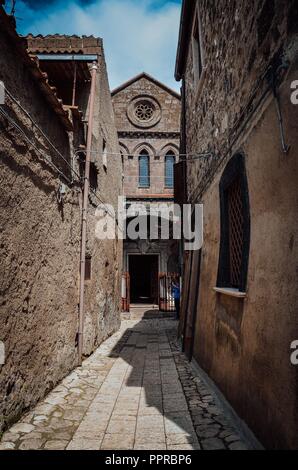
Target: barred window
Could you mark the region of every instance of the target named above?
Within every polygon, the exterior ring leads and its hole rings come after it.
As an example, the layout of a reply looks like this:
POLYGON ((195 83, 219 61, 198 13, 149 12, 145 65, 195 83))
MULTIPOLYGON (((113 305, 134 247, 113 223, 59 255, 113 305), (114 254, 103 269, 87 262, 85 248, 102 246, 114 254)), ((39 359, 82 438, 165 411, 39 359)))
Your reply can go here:
POLYGON ((147 188, 150 187, 150 161, 148 152, 145 150, 143 150, 140 155, 139 158, 139 187, 143 188, 147 188))
POLYGON ((244 155, 238 154, 233 157, 228 164, 222 176, 220 184, 221 220, 221 235, 220 254, 218 276, 218 287, 226 287, 235 288, 241 291, 245 291, 246 285, 249 252, 250 224, 248 189, 245 167, 244 155))
POLYGON ((174 171, 175 157, 174 153, 170 151, 165 157, 165 187, 168 188, 173 188, 174 186, 174 171))
POLYGON ((243 252, 244 239, 243 235, 243 204, 241 190, 241 181, 240 177, 237 177, 227 190, 229 234, 229 248, 230 270, 230 278, 231 286, 234 287, 239 288, 241 283, 241 271, 243 252))

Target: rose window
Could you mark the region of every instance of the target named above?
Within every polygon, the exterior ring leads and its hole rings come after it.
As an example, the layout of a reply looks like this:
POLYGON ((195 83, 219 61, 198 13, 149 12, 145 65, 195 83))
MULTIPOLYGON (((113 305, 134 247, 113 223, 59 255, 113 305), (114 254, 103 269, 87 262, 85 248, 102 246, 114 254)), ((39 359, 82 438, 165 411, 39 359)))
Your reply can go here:
POLYGON ((161 107, 158 101, 153 96, 143 95, 138 95, 132 99, 128 105, 127 110, 127 116, 132 125, 139 128, 148 128, 153 127, 158 124, 161 118, 161 107))
POLYGON ((153 117, 154 111, 152 104, 149 102, 141 102, 143 103, 138 103, 135 109, 135 114, 137 118, 141 121, 148 121, 153 117))

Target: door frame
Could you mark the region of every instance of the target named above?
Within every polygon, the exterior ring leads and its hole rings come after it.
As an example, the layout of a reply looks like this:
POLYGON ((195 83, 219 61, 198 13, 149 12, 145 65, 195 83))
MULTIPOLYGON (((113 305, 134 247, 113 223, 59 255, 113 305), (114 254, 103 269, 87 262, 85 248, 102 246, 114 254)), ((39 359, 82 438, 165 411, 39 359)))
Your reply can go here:
MULTIPOLYGON (((142 253, 138 252, 136 253, 131 252, 127 253, 127 271, 129 274, 130 276, 130 262, 129 257, 132 256, 153 256, 158 257, 158 263, 157 282, 157 304, 155 305, 159 305, 160 295, 159 277, 160 271, 161 273, 160 267, 161 269, 161 257, 160 253, 142 253)), ((130 289, 131 287, 131 275, 130 277, 130 289)))

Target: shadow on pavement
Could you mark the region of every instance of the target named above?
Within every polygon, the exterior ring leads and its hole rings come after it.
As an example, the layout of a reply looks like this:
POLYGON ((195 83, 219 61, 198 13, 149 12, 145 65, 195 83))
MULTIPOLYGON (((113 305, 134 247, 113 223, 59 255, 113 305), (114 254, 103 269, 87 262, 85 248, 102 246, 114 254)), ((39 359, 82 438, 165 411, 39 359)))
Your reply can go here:
POLYGON ((166 314, 153 309, 145 310, 139 314, 139 318, 134 317, 135 325, 127 328, 121 338, 113 349, 110 357, 118 357, 123 359, 129 366, 122 392, 122 398, 126 398, 128 409, 131 404, 136 401, 136 397, 140 396, 137 414, 137 423, 136 438, 142 433, 148 434, 148 441, 155 436, 158 443, 160 438, 166 436, 167 446, 185 445, 197 444, 197 438, 195 433, 185 397, 174 360, 175 347, 171 349, 171 342, 176 339, 178 323, 175 319, 175 313, 166 314))

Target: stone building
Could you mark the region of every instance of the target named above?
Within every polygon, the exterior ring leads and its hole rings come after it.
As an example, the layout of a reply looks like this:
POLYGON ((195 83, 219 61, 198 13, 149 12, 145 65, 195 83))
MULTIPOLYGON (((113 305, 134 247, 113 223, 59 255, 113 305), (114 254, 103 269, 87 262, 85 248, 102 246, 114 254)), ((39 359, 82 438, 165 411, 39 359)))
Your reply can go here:
MULTIPOLYGON (((124 195, 126 199, 126 209, 138 203, 145 204, 147 213, 153 207, 157 208, 158 204, 166 204, 168 208, 173 202, 173 178, 174 164, 178 161, 179 155, 180 123, 180 95, 146 73, 142 73, 128 81, 112 92, 115 115, 123 166, 124 195)), ((163 296, 158 280, 162 273, 179 273, 179 257, 177 240, 164 240, 159 237, 151 240, 149 236, 143 239, 133 240, 127 238, 124 243, 123 269, 126 280, 130 279, 130 286, 123 286, 123 296, 128 309, 129 299, 134 303, 144 302, 158 304, 163 296)))
POLYGON ((96 207, 103 202, 116 203, 122 191, 121 163, 115 155, 119 152, 119 147, 101 39, 91 37, 43 36, 20 38, 16 33, 13 19, 0 6, 0 79, 5 89, 5 102, 0 104, 1 213, 0 340, 5 349, 5 363, 0 365, 0 431, 14 421, 52 389, 81 359, 78 354, 79 332, 83 343, 83 355, 89 355, 102 341, 119 327, 120 275, 122 271, 122 242, 115 240, 100 240, 95 237, 96 207), (84 174, 86 166, 87 134, 92 136, 89 198, 87 206, 87 236, 83 290, 85 294, 84 305, 80 294, 80 268, 84 174), (94 78, 95 92, 93 124, 89 118, 91 73, 94 78), (103 162, 104 146, 109 150, 110 157, 103 162), (96 73, 89 70, 92 63, 97 67, 96 73), (84 324, 80 331, 80 318, 84 324), (83 305, 82 318, 79 308, 83 305))
POLYGON ((179 201, 204 204, 204 242, 202 250, 184 253, 183 317, 180 328, 186 353, 204 369, 241 417, 267 448, 298 448, 298 368, 290 363, 291 344, 298 336, 297 310, 298 306, 297 277, 298 233, 297 189, 298 173, 298 107, 292 96, 298 76, 298 6, 296 1, 270 1, 213 2, 183 0, 175 79, 183 81, 183 123, 181 147, 189 154, 196 154, 196 158, 179 162, 186 170, 186 193, 177 194, 179 201))

